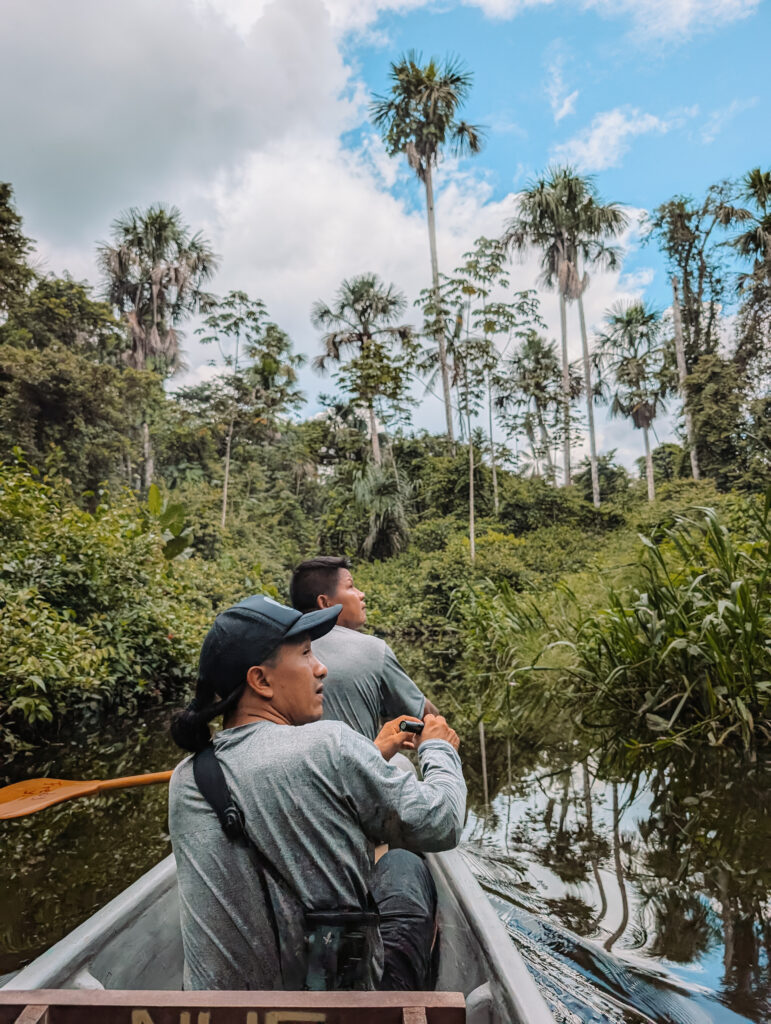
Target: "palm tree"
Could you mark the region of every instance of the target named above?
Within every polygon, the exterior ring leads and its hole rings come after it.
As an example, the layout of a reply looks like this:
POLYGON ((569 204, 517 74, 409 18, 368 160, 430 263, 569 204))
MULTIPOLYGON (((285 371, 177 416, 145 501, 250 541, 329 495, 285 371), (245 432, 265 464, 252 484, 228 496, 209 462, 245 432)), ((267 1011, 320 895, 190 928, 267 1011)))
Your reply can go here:
MULTIPOLYGON (((370 106, 373 123, 380 131, 389 156, 405 153, 411 167, 425 186, 431 262, 432 284, 438 307, 439 279, 433 185, 433 169, 437 166, 442 147, 447 145, 455 156, 479 153, 482 145, 482 132, 479 127, 457 119, 456 115, 469 93, 473 77, 457 59, 449 58, 442 63, 432 58, 424 65, 420 54, 411 51, 390 65, 391 90, 389 96, 375 96, 370 106)), ((438 322, 436 332, 440 363, 448 440, 454 449, 450 375, 447 362, 443 325, 438 322)))
POLYGON ((541 250, 541 280, 544 285, 558 291, 560 306, 562 365, 562 398, 564 482, 567 487, 571 481, 571 447, 570 408, 572 388, 567 339, 567 301, 578 301, 584 361, 584 379, 590 436, 594 503, 599 504, 599 479, 597 473, 591 373, 582 296, 589 282, 588 275, 581 270, 585 264, 615 266, 618 260, 618 252, 604 241, 619 233, 627 222, 626 214, 615 204, 601 204, 592 179, 580 177, 570 166, 549 168, 545 176, 530 182, 519 198, 517 214, 506 224, 503 238, 504 244, 521 254, 530 247, 541 250))
POLYGON ((577 302, 581 337, 584 379, 590 446, 590 461, 593 504, 598 508, 600 504, 600 489, 593 407, 596 393, 592 382, 591 365, 583 301, 583 295, 589 284, 589 276, 585 269, 587 265, 612 270, 619 264, 620 250, 607 244, 607 240, 618 236, 628 223, 628 218, 617 203, 603 203, 598 194, 594 181, 591 177, 581 177, 569 168, 563 168, 559 173, 557 181, 568 211, 570 224, 570 258, 574 263, 565 277, 570 286, 568 298, 577 302))
POLYGON ((355 505, 369 512, 368 532, 361 546, 362 554, 367 558, 381 559, 391 557, 403 551, 409 542, 409 506, 413 496, 412 486, 399 477, 394 467, 376 466, 368 463, 354 476, 352 490, 355 505))
POLYGON ((555 479, 555 469, 551 454, 551 440, 549 429, 561 404, 560 389, 560 366, 554 342, 549 342, 535 330, 531 330, 495 379, 496 405, 517 430, 524 429, 531 444, 534 465, 540 470, 541 461, 546 463, 546 476, 551 482, 555 479))
POLYGON ((758 167, 748 172, 741 181, 741 198, 751 202, 758 209, 756 214, 748 210, 734 211, 734 219, 740 221, 751 220, 750 227, 731 240, 730 244, 746 259, 754 261, 752 273, 740 275, 739 282, 740 289, 745 289, 757 279, 771 279, 771 171, 763 171, 758 167))
POLYGON ((332 307, 319 299, 311 310, 311 321, 317 329, 326 331, 322 339, 323 353, 313 360, 313 367, 323 373, 330 362, 343 364, 345 349, 352 350, 354 355, 345 365, 344 389, 355 395, 366 410, 369 425, 373 462, 379 466, 382 460, 375 403, 379 397, 396 403, 403 401, 408 387, 407 373, 403 363, 393 351, 394 340, 408 347, 412 334, 410 326, 395 324, 406 308, 405 296, 391 284, 386 285, 374 274, 368 273, 342 282, 332 307))
MULTIPOLYGON (((112 243, 101 243, 98 247, 98 263, 106 279, 108 300, 126 317, 131 345, 125 361, 135 369, 152 368, 166 377, 181 368, 179 324, 190 314, 213 303, 212 297, 201 288, 214 275, 218 261, 209 243, 200 233, 191 234, 178 208, 158 203, 143 211, 133 207, 112 223, 112 243)), ((142 425, 144 451, 143 484, 146 491, 152 481, 153 463, 148 424, 145 416, 142 425)))
POLYGON ((494 289, 509 289, 510 279, 505 267, 507 260, 506 248, 500 240, 483 237, 476 239, 474 250, 464 254, 464 264, 455 272, 464 278, 470 324, 479 339, 485 342, 480 348, 480 361, 483 367, 487 400, 488 429, 493 490, 493 509, 497 516, 499 509, 498 487, 493 414, 493 376, 503 355, 514 336, 521 336, 524 329, 541 323, 536 291, 515 291, 510 301, 490 301, 494 289), (499 335, 507 338, 500 352, 495 340, 499 335))
POLYGON ((752 208, 745 211, 747 218, 735 217, 736 220, 747 219, 751 221, 748 227, 729 242, 742 258, 751 262, 751 270, 739 273, 737 285, 743 300, 738 321, 738 341, 733 360, 750 378, 755 378, 755 389, 759 398, 768 393, 771 374, 771 314, 771 171, 763 171, 757 166, 742 178, 740 195, 752 208))
POLYGON ((562 365, 562 404, 564 483, 567 487, 571 483, 570 386, 569 381, 570 367, 567 344, 566 271, 569 267, 569 250, 566 212, 554 187, 553 174, 548 178, 541 178, 531 181, 519 197, 517 214, 506 223, 502 240, 506 246, 522 255, 529 247, 541 250, 541 282, 548 288, 557 288, 560 306, 562 365))
POLYGON ((644 436, 648 498, 652 502, 655 497, 653 462, 648 432, 671 387, 670 373, 665 356, 664 347, 660 344, 661 318, 659 313, 639 301, 628 304, 617 303, 606 314, 607 330, 597 338, 595 359, 614 380, 615 386, 611 398, 611 416, 626 416, 631 418, 636 428, 642 429, 644 436))

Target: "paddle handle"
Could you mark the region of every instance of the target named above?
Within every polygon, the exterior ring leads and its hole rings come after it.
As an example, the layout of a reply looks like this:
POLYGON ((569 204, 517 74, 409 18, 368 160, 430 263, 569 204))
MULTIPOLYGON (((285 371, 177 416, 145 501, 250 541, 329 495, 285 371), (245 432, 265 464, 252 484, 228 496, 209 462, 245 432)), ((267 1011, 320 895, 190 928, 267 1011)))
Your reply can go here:
POLYGON ((149 773, 133 776, 124 777, 101 781, 98 787, 99 791, 162 783, 167 783, 170 779, 172 775, 172 771, 160 771, 162 772, 149 773))

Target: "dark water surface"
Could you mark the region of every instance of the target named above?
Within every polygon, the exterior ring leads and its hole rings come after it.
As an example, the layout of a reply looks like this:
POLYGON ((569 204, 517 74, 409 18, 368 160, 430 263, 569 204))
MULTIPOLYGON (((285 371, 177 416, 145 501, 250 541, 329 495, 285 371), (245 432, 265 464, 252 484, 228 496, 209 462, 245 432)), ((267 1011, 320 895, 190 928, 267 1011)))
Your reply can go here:
MULTIPOLYGON (((487 742, 492 801, 485 809, 479 782, 479 746, 475 736, 462 747, 470 785, 470 806, 463 851, 560 1022, 613 1022, 670 1021, 682 1024, 771 1020, 769 975, 771 864, 769 793, 751 776, 735 787, 726 783, 719 799, 699 793, 679 817, 652 810, 652 794, 643 792, 627 807, 623 790, 615 791, 621 811, 615 814, 613 789, 589 778, 580 765, 566 770, 538 757, 519 767, 504 743, 487 742)), ((0 823, 0 975, 19 970, 170 852, 166 820, 166 786, 121 791, 64 803, 24 819, 0 823)), ((103 778, 171 768, 180 757, 167 732, 168 713, 153 709, 142 730, 103 726, 19 760, 3 783, 26 777, 103 778)))
POLYGON ((741 793, 729 789, 715 807, 689 796, 690 821, 670 820, 653 809, 652 793, 643 791, 630 801, 628 792, 608 786, 592 780, 580 765, 557 773, 546 759, 506 783, 485 812, 483 804, 470 813, 464 837, 464 855, 520 950, 558 1020, 612 1022, 652 1020, 694 1024, 709 1021, 771 1020, 769 952, 771 945, 771 841, 768 793, 745 784, 741 793), (740 823, 754 834, 741 834, 740 823))

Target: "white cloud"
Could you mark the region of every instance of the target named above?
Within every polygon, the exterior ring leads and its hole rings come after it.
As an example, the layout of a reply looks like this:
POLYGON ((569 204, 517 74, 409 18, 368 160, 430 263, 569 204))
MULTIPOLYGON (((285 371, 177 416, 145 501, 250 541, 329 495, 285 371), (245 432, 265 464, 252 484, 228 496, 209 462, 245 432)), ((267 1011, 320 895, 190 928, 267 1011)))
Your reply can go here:
MULTIPOLYGON (((683 39, 697 32, 710 31, 728 23, 751 16, 759 6, 762 0, 563 0, 564 5, 580 9, 596 9, 602 16, 631 18, 635 33, 644 36, 646 40, 653 38, 683 39)), ((370 28, 382 12, 407 13, 412 10, 435 5, 437 0, 323 0, 335 33, 363 32, 370 28)), ((246 35, 273 0, 195 0, 196 7, 213 9, 225 17, 230 24, 246 35)), ((454 0, 460 5, 476 8, 492 19, 512 19, 528 8, 555 5, 556 0, 454 0)))
MULTIPOLYGON (((339 34, 365 31, 375 22, 380 14, 387 11, 403 13, 425 6, 435 0, 323 0, 323 5, 328 15, 335 34, 339 34)), ((245 36, 261 18, 267 7, 277 0, 194 0, 197 7, 211 9, 219 13, 235 28, 245 36)), ((490 3, 494 7, 497 0, 483 0, 483 3, 490 3)))
POLYGON ((698 32, 714 31, 724 25, 751 16, 759 7, 761 0, 581 0, 582 6, 595 9, 607 16, 625 15, 631 17, 633 24, 633 34, 645 42, 655 39, 680 41, 698 32))
POLYGON ((500 135, 512 135, 521 138, 527 138, 527 131, 518 123, 505 113, 501 112, 487 116, 484 116, 480 119, 488 131, 493 134, 500 135))
POLYGON ((585 128, 572 138, 554 147, 551 153, 555 158, 572 164, 582 171, 596 171, 617 166, 630 147, 632 140, 638 136, 652 132, 663 134, 683 124, 686 118, 695 116, 698 108, 689 108, 672 112, 663 118, 631 107, 621 107, 596 114, 589 126, 585 128))
POLYGON ((461 0, 464 6, 479 8, 487 17, 495 19, 511 19, 527 9, 538 6, 552 5, 556 0, 461 0))
MULTIPOLYGON (((582 10, 594 9, 606 17, 626 17, 633 22, 633 37, 647 41, 654 39, 681 41, 696 33, 711 31, 729 23, 751 16, 759 7, 761 0, 563 0, 564 5, 582 10)), ((436 0, 323 0, 336 35, 365 32, 373 26, 380 14, 387 11, 401 13, 436 4, 436 0)), ((224 15, 231 24, 246 33, 262 15, 271 0, 194 0, 199 7, 210 7, 224 15)), ((557 0, 454 0, 460 5, 477 8, 491 19, 512 19, 528 8, 554 5, 557 0)))
MULTIPOLYGON (((361 150, 345 149, 337 138, 317 139, 302 151, 288 139, 250 155, 235 174, 222 174, 209 190, 211 216, 207 231, 226 258, 214 287, 219 291, 240 287, 264 299, 271 316, 289 332, 298 351, 310 356, 318 351, 319 340, 309 321, 309 311, 316 298, 331 299, 343 278, 371 270, 404 291, 408 299, 407 321, 419 325, 419 312, 411 305, 430 278, 428 238, 423 208, 414 209, 388 191, 379 162, 377 145, 369 139, 361 150)), ((498 234, 512 201, 490 202, 490 190, 480 179, 459 172, 449 160, 439 169, 437 206, 438 246, 442 268, 453 268, 480 234, 498 234)), ((190 372, 179 380, 182 385, 197 378, 198 368, 210 355, 189 336, 186 343, 190 372)), ((306 369, 301 381, 313 409, 318 393, 334 390, 334 384, 306 369)), ((420 424, 441 430, 442 407, 430 396, 420 414, 420 424)), ((390 161, 390 167, 409 173, 404 161, 390 161)))
POLYGON ((712 111, 700 131, 701 140, 705 145, 713 142, 731 120, 739 114, 757 105, 759 101, 758 96, 743 100, 735 100, 728 105, 712 111))
POLYGON ((63 4, 56 0, 5 0, 0 38, 0 65, 8 81, 14 82, 14 102, 4 104, 0 112, 4 175, 17 185, 18 200, 34 235, 43 224, 50 237, 91 243, 105 234, 112 218, 125 206, 187 197, 221 168, 236 164, 248 151, 289 136, 302 146, 306 139, 339 132, 359 120, 359 97, 344 98, 351 76, 332 33, 329 16, 321 0, 277 0, 263 4, 261 18, 244 37, 206 7, 195 10, 187 0, 139 0, 110 4, 89 0, 63 4))
MULTIPOLYGON (((220 291, 240 287, 265 299, 271 316, 289 332, 298 351, 315 355, 319 342, 308 315, 314 299, 331 299, 343 278, 369 269, 405 291, 409 303, 405 319, 418 326, 421 318, 412 303, 429 280, 428 236, 422 202, 416 210, 387 191, 367 146, 356 153, 341 147, 337 139, 319 140, 301 154, 289 140, 247 158, 237 175, 222 176, 211 190, 212 219, 209 230, 227 259, 215 287, 220 291), (285 188, 286 180, 294 184, 290 195, 285 188)), ((472 172, 462 173, 449 162, 440 168, 437 219, 440 268, 451 271, 479 235, 497 235, 514 209, 516 193, 494 202, 490 189, 472 172)), ((606 309, 616 301, 638 299, 653 276, 646 268, 625 276, 619 271, 594 273, 584 299, 589 336, 600 327, 606 309)), ((535 288, 539 270, 537 253, 531 252, 511 266, 512 289, 535 288)), ((639 438, 605 425, 601 414, 598 422, 608 445, 619 448, 619 457, 632 466, 639 438)), ((438 431, 443 429, 443 406, 432 394, 422 398, 421 406, 415 417, 416 425, 438 431)), ((541 292, 541 308, 549 338, 559 338, 559 306, 555 293, 541 292)), ((313 411, 320 393, 334 391, 333 383, 305 368, 300 379, 313 411)), ((190 370, 178 383, 196 382, 210 354, 190 337, 187 345, 190 370)), ((576 308, 568 310, 569 357, 576 360, 581 354, 576 308)), ((637 244, 639 210, 629 209, 630 227, 619 242, 625 252, 637 244)))
MULTIPOLYGON (((355 152, 341 144, 342 135, 364 119, 362 86, 341 53, 341 26, 366 27, 373 11, 388 5, 366 0, 357 15, 348 0, 250 0, 239 5, 219 0, 167 0, 161 5, 145 0, 106 5, 97 0, 80 0, 63 6, 59 0, 5 0, 0 65, 17 85, 15 100, 0 111, 5 175, 16 184, 19 207, 49 269, 95 280, 94 241, 107 236, 111 219, 123 208, 164 199, 179 204, 187 221, 211 239, 223 263, 213 288, 221 294, 237 286, 264 300, 272 317, 290 332, 297 350, 312 355, 319 345, 307 315, 315 298, 331 298, 343 278, 370 269, 404 290, 411 302, 429 280, 428 240, 422 201, 415 206, 391 194, 395 183, 412 175, 404 160, 389 160, 376 136, 368 132, 355 152)), ((464 174, 449 160, 438 171, 437 219, 440 266, 450 271, 480 234, 496 235, 513 211, 514 193, 494 202, 480 166, 464 174)), ((597 323, 607 305, 638 290, 637 282, 621 280, 618 273, 597 274, 585 298, 589 323, 597 323)), ((207 379, 209 354, 188 329, 186 344, 190 372, 178 383, 207 379)), ((535 254, 512 270, 513 288, 534 287, 538 269, 535 254)), ((415 419, 419 426, 442 429, 442 404, 429 397, 415 419)), ((552 337, 559 327, 557 298, 545 293, 542 307, 552 337)), ((310 401, 333 385, 306 371, 302 382, 310 401)), ((513 13, 515 4, 488 2, 483 6, 490 15, 513 13)), ((580 350, 574 309, 570 311, 571 355, 580 350)), ((391 1, 391 10, 414 6, 418 0, 391 1)))
POLYGON ((552 111, 555 123, 559 123, 563 118, 574 112, 576 102, 579 95, 579 90, 568 91, 568 87, 564 80, 564 70, 565 58, 563 53, 558 49, 547 67, 548 79, 546 86, 546 92, 552 111))

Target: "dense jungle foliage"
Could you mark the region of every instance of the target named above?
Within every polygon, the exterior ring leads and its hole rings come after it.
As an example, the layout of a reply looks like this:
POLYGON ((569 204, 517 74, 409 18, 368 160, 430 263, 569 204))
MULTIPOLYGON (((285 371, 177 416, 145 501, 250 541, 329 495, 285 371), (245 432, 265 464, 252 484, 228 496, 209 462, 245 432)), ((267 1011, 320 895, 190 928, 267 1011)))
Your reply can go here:
POLYGON ((670 263, 678 300, 670 320, 643 303, 612 310, 581 365, 561 367, 555 344, 543 337, 538 294, 509 291, 509 255, 528 245, 544 253, 544 286, 556 288, 560 302, 580 302, 584 288, 559 290, 603 239, 613 239, 625 220, 615 203, 603 207, 592 181, 557 168, 529 191, 499 239, 480 239, 460 267, 423 293, 423 328, 409 325, 403 294, 371 273, 350 280, 310 312, 320 336, 316 370, 333 375, 322 413, 303 418, 297 375, 303 361, 260 300, 238 291, 221 298, 205 290, 218 262, 207 240, 187 227, 177 209, 160 205, 122 214, 98 254, 102 277, 97 294, 88 284, 38 273, 9 185, 0 186, 0 746, 9 755, 82 721, 134 713, 148 703, 180 698, 193 683, 200 640, 217 610, 258 589, 285 599, 291 566, 315 552, 346 552, 369 599, 372 628, 387 636, 436 702, 463 726, 479 723, 534 745, 577 746, 608 778, 685 769, 703 750, 730 751, 754 765, 768 756, 771 677, 771 605, 769 508, 771 261, 767 241, 771 176, 757 170, 696 200, 678 196, 651 214, 649 229, 670 263), (613 457, 594 450, 592 409, 603 401, 641 430, 645 452, 634 479, 613 457), (216 375, 196 386, 175 388, 185 322, 219 352, 216 375), (412 428, 417 376, 448 398, 448 431, 439 437, 412 428), (689 413, 677 440, 650 448, 649 431, 666 398, 689 413), (543 190, 557 197, 575 219, 544 227, 543 190), (591 456, 576 466, 573 453, 584 427, 578 411, 586 397, 591 456), (708 211, 725 235, 714 243, 702 226, 708 211), (731 245, 741 258, 734 271, 725 263, 731 245), (606 212, 583 223, 586 205, 606 212))

